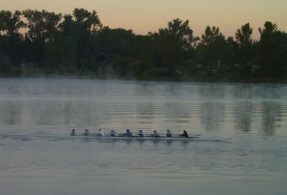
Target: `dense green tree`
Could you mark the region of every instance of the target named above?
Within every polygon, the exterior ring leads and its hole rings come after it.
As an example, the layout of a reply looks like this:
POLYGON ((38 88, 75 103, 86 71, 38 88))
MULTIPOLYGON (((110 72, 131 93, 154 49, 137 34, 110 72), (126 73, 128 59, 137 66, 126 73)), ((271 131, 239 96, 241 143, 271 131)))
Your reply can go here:
POLYGON ((75 23, 79 29, 90 32, 96 32, 103 27, 98 16, 95 10, 94 10, 91 12, 87 11, 89 10, 81 9, 77 9, 77 8, 73 10, 73 15, 75 19, 75 23))
POLYGON ((48 63, 51 64, 57 64, 60 70, 65 70, 69 72, 76 72, 74 71, 83 72, 94 71, 97 69, 97 65, 98 47, 96 42, 95 44, 96 34, 102 27, 102 25, 95 11, 90 12, 84 9, 76 9, 73 11, 73 15, 64 15, 62 22, 58 24, 59 32, 55 37, 56 41, 47 43, 48 49, 47 47, 48 63))
POLYGON ((133 62, 136 54, 136 48, 135 50, 136 42, 136 37, 132 30, 118 29, 110 29, 109 27, 105 27, 99 31, 94 43, 99 45, 98 46, 99 53, 98 57, 98 61, 101 67, 106 67, 110 68, 118 74, 121 75, 130 75, 133 68, 134 70, 133 64, 130 65, 128 64, 133 62))
POLYGON ((152 36, 145 36, 139 35, 137 36, 136 37, 136 47, 135 49, 137 62, 134 66, 134 72, 133 72, 136 78, 143 79, 151 79, 155 77, 156 69, 157 69, 156 62, 156 58, 158 49, 158 45, 153 41, 152 36))
POLYGON ((3 10, 4 11, 0 11, 0 36, 0 49, 0 53, 2 57, 2 62, 6 62, 9 61, 10 67, 10 69, 20 64, 23 60, 23 42, 22 38, 23 38, 22 34, 19 32, 25 25, 23 21, 21 21, 21 12, 17 10, 13 13, 12 12, 3 10))
POLYGON ((263 29, 261 28, 258 29, 260 33, 262 39, 263 37, 264 39, 264 36, 272 35, 273 34, 277 32, 278 32, 277 25, 272 23, 273 22, 267 21, 266 21, 264 25, 264 28, 263 29))
POLYGON ((240 29, 237 29, 235 36, 237 42, 240 48, 244 49, 252 47, 253 42, 252 37, 252 35, 253 29, 251 28, 249 23, 244 24, 240 29))
POLYGON ((218 27, 212 26, 213 27, 207 26, 204 33, 201 38, 201 41, 198 47, 198 59, 200 63, 207 64, 215 66, 216 65, 220 65, 222 62, 223 57, 225 53, 226 46, 226 42, 225 38, 218 27))
POLYGON ((182 68, 184 60, 184 49, 180 43, 180 41, 177 36, 176 36, 172 34, 166 34, 160 33, 158 34, 154 34, 152 38, 156 45, 156 50, 155 61, 157 69, 157 74, 158 76, 169 77, 176 77, 182 70, 182 68))
POLYGON ((287 37, 286 33, 278 31, 277 26, 277 25, 269 21, 268 21, 264 23, 264 28, 259 28, 260 36, 260 40, 258 46, 258 65, 260 69, 260 73, 258 73, 262 76, 269 77, 282 77, 287 75, 287 54, 286 56, 287 50, 287 37))
POLYGON ((201 38, 201 43, 205 45, 209 45, 209 44, 213 43, 220 38, 224 37, 223 36, 221 32, 220 31, 219 27, 211 26, 213 27, 207 26, 204 32, 204 33, 201 38))
POLYGON ((200 64, 200 68, 199 72, 201 73, 201 77, 205 77, 209 78, 209 77, 217 79, 220 78, 225 78, 225 79, 233 77, 232 73, 236 66, 236 61, 238 57, 238 47, 232 36, 225 39, 224 35, 221 33, 219 28, 214 26, 207 26, 204 33, 201 38, 201 40, 196 50, 197 55, 196 56, 196 61, 200 64))
MULTIPOLYGON (((156 75, 166 77, 177 77, 182 75, 184 70, 184 61, 191 57, 193 54, 195 44, 198 39, 193 34, 193 30, 189 26, 189 20, 183 21, 177 18, 169 22, 168 23, 167 27, 159 29, 159 31, 155 33, 149 33, 150 39, 153 43, 149 45, 153 47, 150 51, 153 51, 153 53, 148 52, 152 57, 154 63, 147 63, 151 69, 151 64, 155 64, 153 70, 156 75)), ((150 57, 147 59, 151 59, 150 57)))
POLYGON ((159 29, 159 34, 164 36, 165 35, 172 35, 176 37, 180 42, 183 49, 187 50, 189 49, 196 44, 196 41, 198 41, 198 38, 193 35, 193 30, 190 28, 188 20, 183 21, 178 18, 168 22, 168 26, 165 28, 159 29))
POLYGON ((127 77, 141 79, 186 79, 209 80, 230 79, 234 80, 263 79, 284 79, 287 75, 287 34, 278 30, 277 25, 268 21, 259 30, 261 39, 255 42, 252 38, 253 30, 248 22, 235 31, 235 37, 225 37, 216 26, 207 26, 201 38, 195 37, 188 20, 181 20, 177 18, 167 23, 167 26, 147 35, 136 35, 130 30, 109 28, 102 25, 96 11, 90 11, 83 9, 76 9, 70 14, 64 15, 48 11, 28 10, 11 12, 4 10, 0 11, 0 74, 19 74, 23 72, 36 72, 68 74, 84 74, 101 75, 114 74, 121 77, 127 77))
POLYGON ((32 42, 36 41, 43 42, 48 42, 53 40, 55 36, 58 31, 58 25, 61 20, 61 14, 57 14, 53 12, 49 12, 44 10, 40 11, 36 10, 32 10, 28 9, 28 10, 23 11, 23 15, 27 21, 27 25, 28 31, 26 35, 26 39, 27 38, 32 42))
POLYGON ((235 34, 236 41, 238 45, 238 62, 240 66, 240 71, 243 77, 244 76, 249 77, 253 75, 254 70, 255 66, 254 67, 256 57, 254 44, 255 44, 254 40, 252 38, 253 29, 251 27, 249 23, 245 23, 247 24, 242 25, 240 29, 237 29, 236 33, 235 34))
POLYGON ((43 65, 47 59, 45 54, 48 44, 54 41, 57 35, 59 22, 61 21, 61 14, 57 14, 53 12, 49 12, 44 10, 40 11, 27 9, 22 12, 25 18, 26 22, 27 32, 25 33, 26 47, 26 51, 25 55, 27 59, 25 61, 30 61, 38 65, 43 65))
POLYGON ((0 35, 3 33, 7 35, 8 36, 19 35, 19 29, 25 27, 25 23, 22 21, 21 20, 21 12, 17 10, 13 13, 9 11, 3 10, 1 11, 0 12, 0 35))
POLYGON ((110 29, 109 27, 105 27, 100 31, 99 32, 97 38, 100 48, 101 52, 103 52, 114 55, 132 56, 134 53, 133 47, 135 43, 135 34, 131 31, 133 30, 128 30, 117 28, 119 29, 110 29))

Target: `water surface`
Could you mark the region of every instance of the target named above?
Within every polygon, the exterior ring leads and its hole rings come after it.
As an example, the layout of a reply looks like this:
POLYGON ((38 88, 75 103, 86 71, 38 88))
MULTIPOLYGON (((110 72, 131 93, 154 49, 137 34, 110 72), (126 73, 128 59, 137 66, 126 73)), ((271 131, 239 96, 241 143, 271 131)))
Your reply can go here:
POLYGON ((287 176, 287 141, 287 85, 279 84, 249 84, 158 82, 112 81, 80 79, 35 79, 0 79, 0 194, 142 194, 287 194, 285 183, 287 176), (107 132, 112 128, 123 132, 127 127, 135 131, 143 128, 146 133, 156 129, 163 133, 167 128, 172 129, 173 133, 179 133, 185 128, 190 133, 201 133, 200 138, 192 142, 174 141, 114 141, 67 137, 72 128, 76 128, 78 133, 87 127, 92 133, 101 128, 107 132))

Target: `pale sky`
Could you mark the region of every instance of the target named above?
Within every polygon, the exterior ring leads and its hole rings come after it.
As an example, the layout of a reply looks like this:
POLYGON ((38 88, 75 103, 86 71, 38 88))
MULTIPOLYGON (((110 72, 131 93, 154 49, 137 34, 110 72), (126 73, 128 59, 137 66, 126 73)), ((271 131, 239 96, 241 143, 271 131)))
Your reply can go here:
POLYGON ((167 22, 175 18, 188 19, 191 27, 194 31, 196 35, 200 36, 207 25, 213 25, 218 26, 223 34, 227 36, 234 36, 236 29, 249 22, 254 29, 255 37, 258 36, 258 27, 262 27, 265 21, 271 21, 277 24, 279 30, 287 32, 287 0, 0 0, 0 10, 12 10, 36 9, 41 10, 43 9, 59 13, 72 13, 73 8, 84 8, 90 10, 96 10, 103 25, 113 28, 121 27, 127 29, 131 29, 138 34, 145 34, 157 31, 159 28, 167 26, 167 22))

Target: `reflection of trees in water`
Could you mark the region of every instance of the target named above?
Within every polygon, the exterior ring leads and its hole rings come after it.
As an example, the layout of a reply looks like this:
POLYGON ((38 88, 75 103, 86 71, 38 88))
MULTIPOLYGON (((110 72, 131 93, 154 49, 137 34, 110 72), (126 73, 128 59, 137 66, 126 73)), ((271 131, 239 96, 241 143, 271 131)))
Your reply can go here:
POLYGON ((249 132, 251 131, 252 113, 252 103, 249 101, 239 101, 235 106, 235 112, 234 110, 235 116, 235 125, 236 129, 239 129, 244 132, 249 132))
POLYGON ((231 91, 232 98, 234 98, 240 100, 249 100, 253 98, 257 98, 255 97, 258 96, 260 92, 261 91, 259 87, 255 87, 251 85, 247 84, 243 84, 232 88, 231 91))
POLYGON ((274 133, 276 126, 276 122, 281 120, 280 103, 276 102, 264 101, 262 105, 263 109, 262 113, 262 122, 263 130, 265 134, 271 135, 274 133))
POLYGON ((206 101, 201 104, 201 122, 203 127, 208 131, 213 130, 215 131, 220 130, 222 124, 224 119, 224 110, 225 106, 224 105, 224 101, 223 101, 225 97, 226 88, 224 85, 218 84, 211 84, 207 86, 205 86, 200 88, 199 92, 202 99, 206 101))
POLYGON ((1 102, 0 105, 0 124, 7 125, 21 125, 22 123, 22 106, 20 102, 19 103, 11 102, 1 102))
POLYGON ((190 113, 189 108, 186 104, 186 98, 190 98, 190 89, 176 83, 156 82, 158 83, 145 83, 136 89, 136 94, 140 96, 137 98, 142 100, 136 102, 136 108, 137 116, 139 123, 149 123, 153 128, 157 127, 161 129, 172 128, 179 128, 180 125, 188 124, 190 117, 190 113))
POLYGON ((225 98, 226 86, 221 84, 208 84, 210 85, 202 86, 199 90, 200 95, 202 98, 206 98, 212 100, 225 98))
POLYGON ((168 86, 167 91, 168 95, 168 101, 162 102, 164 103, 164 107, 166 111, 164 116, 166 124, 165 125, 166 128, 180 129, 183 128, 189 129, 190 127, 189 125, 191 117, 191 112, 190 103, 192 96, 190 89, 176 83, 177 84, 172 84, 168 86))
POLYGON ((236 128, 237 128, 245 132, 251 131, 252 118, 253 120, 257 117, 255 115, 253 116, 252 110, 256 107, 251 100, 257 100, 255 99, 264 100, 260 106, 261 110, 260 111, 260 116, 262 116, 262 129, 265 134, 273 134, 276 127, 276 121, 280 120, 281 116, 280 103, 277 101, 282 99, 286 93, 285 89, 275 85, 275 88, 273 84, 261 85, 251 85, 241 85, 236 87, 233 93, 233 97, 238 100, 235 107, 235 114, 236 128))
POLYGON ((220 130, 221 127, 224 119, 224 104, 221 102, 206 102, 201 105, 201 120, 202 124, 206 131, 211 131, 209 130, 216 131, 220 130))
POLYGON ((258 93, 258 87, 256 88, 252 85, 247 84, 243 84, 232 88, 232 99, 234 99, 235 100, 234 115, 235 128, 240 130, 243 132, 249 132, 251 131, 252 117, 252 113, 253 105, 251 101, 250 100, 258 95, 255 94, 258 93))
POLYGON ((56 112, 58 116, 63 116, 63 120, 66 125, 72 124, 82 127, 86 127, 90 125, 93 125, 97 119, 97 115, 93 113, 97 111, 94 106, 93 104, 82 103, 76 102, 72 102, 68 101, 63 105, 58 105, 60 109, 55 108, 55 104, 51 110, 55 109, 54 112, 56 112))
POLYGON ((191 117, 189 106, 185 104, 187 103, 181 103, 169 102, 165 104, 166 110, 166 116, 167 120, 173 124, 173 123, 180 124, 188 124, 191 117))
POLYGON ((282 99, 283 96, 284 98, 284 92, 286 91, 281 89, 283 88, 274 87, 273 85, 272 85, 265 86, 265 90, 262 90, 264 100, 262 103, 262 125, 264 133, 269 135, 273 134, 276 128, 276 122, 281 120, 281 116, 280 103, 277 99, 282 99))
POLYGON ((93 127, 98 128, 102 127, 115 128, 126 128, 163 129, 204 129, 210 131, 214 131, 232 127, 244 132, 254 131, 253 127, 260 128, 265 134, 272 134, 285 118, 286 110, 286 87, 280 87, 271 85, 227 84, 186 84, 170 82, 143 82, 139 84, 121 84, 101 82, 95 85, 89 81, 81 81, 75 80, 73 84, 68 83, 61 85, 62 80, 50 84, 45 79, 39 84, 33 80, 29 80, 27 85, 22 88, 12 85, 2 87, 1 93, 8 95, 1 98, 0 103, 0 125, 24 125, 29 127, 35 125, 46 125, 66 127, 67 126, 72 126, 84 128, 93 127), (10 100, 9 95, 15 99, 10 100))
POLYGON ((158 94, 164 93, 165 89, 165 87, 161 85, 155 85, 155 83, 151 82, 142 82, 136 87, 134 92, 135 96, 130 98, 134 101, 135 112, 136 116, 136 124, 140 124, 140 128, 146 129, 151 127, 156 128, 156 123, 160 123, 159 122, 158 120, 154 120, 156 114, 162 112, 162 106, 158 104, 157 103, 158 94))
POLYGON ((42 103, 38 102, 36 106, 28 105, 27 109, 30 111, 31 116, 35 115, 34 116, 34 124, 41 125, 47 125, 49 126, 62 124, 62 121, 64 116, 62 112, 63 108, 63 104, 59 104, 58 102, 48 102, 42 103))
POLYGON ((23 110, 20 116, 22 115, 23 121, 29 125, 45 125, 49 126, 72 125, 78 127, 86 127, 97 124, 98 116, 103 115, 102 111, 99 115, 97 115, 98 108, 93 104, 83 102, 73 101, 66 101, 32 101, 24 102, 23 106, 23 110))
POLYGON ((136 107, 136 115, 138 119, 138 123, 149 124, 151 124, 153 122, 154 114, 154 109, 155 109, 151 101, 147 101, 149 102, 140 102, 135 105, 136 107))

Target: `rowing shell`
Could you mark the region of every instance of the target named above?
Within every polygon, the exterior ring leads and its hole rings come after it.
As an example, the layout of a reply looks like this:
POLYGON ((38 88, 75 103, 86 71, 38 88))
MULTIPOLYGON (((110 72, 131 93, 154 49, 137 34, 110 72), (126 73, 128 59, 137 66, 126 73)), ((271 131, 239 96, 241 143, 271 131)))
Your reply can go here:
POLYGON ((138 136, 126 137, 128 136, 99 136, 91 135, 87 136, 81 135, 70 136, 72 137, 75 137, 79 138, 79 137, 87 139, 91 139, 112 140, 155 140, 155 141, 159 140, 184 141, 191 141, 199 137, 201 135, 194 135, 187 137, 173 136, 175 137, 169 137, 159 136, 161 137, 146 136, 142 137, 138 136))

